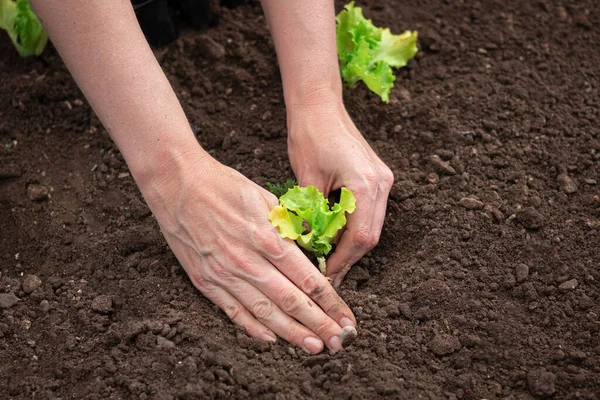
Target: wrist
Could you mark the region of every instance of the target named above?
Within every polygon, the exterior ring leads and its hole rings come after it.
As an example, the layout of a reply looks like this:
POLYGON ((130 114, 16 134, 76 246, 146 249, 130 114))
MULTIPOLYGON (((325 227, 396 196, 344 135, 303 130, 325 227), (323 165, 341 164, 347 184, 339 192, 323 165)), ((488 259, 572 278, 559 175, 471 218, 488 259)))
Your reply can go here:
POLYGON ((287 85, 284 83, 284 93, 286 106, 288 110, 303 109, 307 109, 343 105, 342 92, 342 85, 338 75, 338 79, 329 79, 325 81, 307 81, 303 82, 299 80, 287 85))
MULTIPOLYGON (((290 104, 286 104, 288 132, 288 137, 291 138, 304 136, 309 132, 321 134, 326 133, 322 131, 326 127, 320 126, 314 126, 316 121, 327 121, 328 126, 332 124, 338 125, 346 122, 349 118, 343 102, 341 94, 339 95, 326 89, 321 89, 313 91, 305 96, 303 101, 290 104)), ((329 134, 334 134, 338 130, 327 132, 329 134)))
POLYGON ((166 135, 154 146, 142 149, 133 154, 124 154, 132 175, 141 191, 148 200, 156 192, 167 193, 182 183, 182 178, 186 176, 186 171, 194 170, 202 170, 212 159, 209 154, 202 149, 190 131, 189 135, 171 137, 166 135))

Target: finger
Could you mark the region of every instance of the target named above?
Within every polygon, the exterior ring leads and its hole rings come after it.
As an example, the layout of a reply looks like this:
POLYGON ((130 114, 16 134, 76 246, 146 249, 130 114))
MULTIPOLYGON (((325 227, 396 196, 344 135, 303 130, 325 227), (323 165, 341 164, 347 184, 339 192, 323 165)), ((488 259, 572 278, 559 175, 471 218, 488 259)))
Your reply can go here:
MULTIPOLYGON (((378 196, 377 196, 372 224, 370 228, 370 238, 369 242, 372 244, 367 251, 373 248, 379 241, 387 210, 387 201, 390 190, 382 186, 378 192, 378 196)), ((362 254, 344 264, 342 268, 336 273, 328 273, 328 275, 332 281, 333 287, 338 288, 349 271, 352 267, 364 254, 362 254)), ((335 261, 333 254, 328 263, 328 270, 332 258, 335 261)))
POLYGON ((264 341, 275 342, 277 338, 274 332, 269 329, 251 314, 246 307, 224 289, 214 285, 210 290, 200 290, 204 295, 222 310, 223 310, 232 322, 245 329, 246 333, 250 336, 260 339, 264 341))
MULTIPOLYGON (((371 242, 376 244, 379 242, 387 211, 387 203, 389 195, 394 179, 393 175, 386 166, 386 171, 382 171, 382 180, 378 186, 377 197, 375 203, 373 221, 371 227, 371 242)), ((340 284, 344 276, 338 273, 338 279, 340 284)))
MULTIPOLYGON (((251 282, 254 286, 262 292, 277 305, 283 311, 309 329, 321 338, 328 348, 336 351, 342 349, 340 338, 341 326, 312 301, 308 296, 297 287, 279 271, 274 266, 269 270, 263 270, 262 277, 251 282)), ((331 289, 331 285, 325 284, 331 289)))
POLYGON ((347 229, 343 234, 336 249, 327 261, 327 274, 333 281, 334 286, 339 285, 342 279, 354 263, 355 263, 374 247, 378 238, 372 235, 372 228, 375 215, 375 210, 378 188, 370 188, 355 190, 356 202, 356 209, 354 213, 348 217, 347 229))
POLYGON ((229 288, 231 292, 254 316, 257 320, 287 341, 297 345, 310 353, 315 354, 320 353, 323 348, 323 342, 311 331, 306 327, 302 325, 280 309, 277 305, 258 289, 249 283, 241 279, 236 279, 236 281, 230 284, 229 288))
MULTIPOLYGON (((393 176, 390 171, 390 179, 386 178, 382 183, 378 185, 377 196, 374 207, 374 213, 367 241, 369 245, 367 252, 373 248, 379 241, 385 218, 387 210, 387 202, 391 187, 393 183, 393 176)), ((339 287, 345 276, 349 271, 354 263, 356 263, 366 252, 358 256, 356 254, 355 258, 348 261, 343 266, 337 273, 330 273, 328 274, 332 280, 333 287, 339 287)), ((332 254, 329 262, 331 263, 332 257, 334 262, 336 261, 332 254)), ((340 240, 340 245, 342 244, 340 240)))
MULTIPOLYGON (((270 262, 269 266, 274 267, 282 273, 297 287, 316 303, 322 310, 342 327, 349 326, 356 326, 356 321, 351 311, 331 286, 327 280, 292 241, 282 239, 277 230, 271 226, 253 228, 250 234, 254 248, 260 254, 270 262)), ((236 260, 232 260, 234 264, 244 266, 236 271, 245 280, 257 285, 264 285, 264 269, 259 268, 262 264, 246 257, 242 257, 236 260)))

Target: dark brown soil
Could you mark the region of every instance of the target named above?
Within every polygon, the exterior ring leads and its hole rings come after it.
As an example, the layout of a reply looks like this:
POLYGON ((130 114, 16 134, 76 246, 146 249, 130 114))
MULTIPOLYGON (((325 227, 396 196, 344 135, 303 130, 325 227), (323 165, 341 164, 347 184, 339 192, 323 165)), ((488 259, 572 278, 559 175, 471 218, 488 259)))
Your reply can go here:
MULTIPOLYGON (((411 28, 419 29, 421 53, 399 75, 389 106, 361 87, 345 91, 346 104, 358 126, 396 175, 382 242, 352 270, 340 292, 354 310, 359 322, 359 337, 346 352, 309 356, 282 341, 272 346, 249 339, 193 287, 165 243, 113 143, 92 112, 53 49, 49 48, 39 60, 20 60, 3 34, 0 40, 0 300, 2 306, 0 322, 0 398, 48 398, 243 398, 340 398, 463 399, 600 398, 600 51, 600 7, 597 1, 422 1, 364 0, 365 14, 396 32, 411 28)), ((181 39, 157 54, 198 132, 201 143, 216 157, 262 185, 292 176, 286 153, 285 113, 274 50, 259 6, 255 4, 221 12, 220 25, 200 32, 185 30, 181 39), (216 62, 207 56, 204 33, 223 46, 227 54, 216 62)))

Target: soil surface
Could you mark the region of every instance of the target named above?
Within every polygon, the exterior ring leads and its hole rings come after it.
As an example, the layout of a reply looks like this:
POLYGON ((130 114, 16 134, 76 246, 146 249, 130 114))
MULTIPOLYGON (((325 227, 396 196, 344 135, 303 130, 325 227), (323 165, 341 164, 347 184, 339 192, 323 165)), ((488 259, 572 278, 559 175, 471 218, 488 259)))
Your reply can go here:
MULTIPOLYGON (((387 221, 380 244, 351 271, 340 292, 359 319, 358 338, 348 350, 335 354, 308 355, 282 341, 270 346, 248 338, 194 288, 162 238, 120 155, 51 46, 39 59, 20 60, 5 35, 0 35, 0 281, 0 397, 20 399, 83 398, 193 399, 197 398, 362 399, 384 397, 407 399, 600 399, 600 51, 600 3, 591 0, 573 1, 421 1, 363 0, 365 14, 395 32, 417 28, 421 53, 400 72, 388 106, 362 86, 345 90, 345 103, 360 130, 395 173, 396 180, 389 202, 387 221)), ((288 179, 292 174, 286 151, 285 113, 276 55, 258 3, 221 11, 219 25, 199 31, 183 28, 181 39, 156 53, 178 94, 203 146, 215 157, 260 184, 288 179)))

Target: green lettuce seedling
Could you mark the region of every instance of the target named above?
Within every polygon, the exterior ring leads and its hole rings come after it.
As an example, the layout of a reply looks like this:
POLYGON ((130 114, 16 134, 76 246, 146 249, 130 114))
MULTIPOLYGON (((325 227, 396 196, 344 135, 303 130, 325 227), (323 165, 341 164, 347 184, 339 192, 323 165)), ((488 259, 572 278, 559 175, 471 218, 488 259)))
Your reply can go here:
POLYGON ((319 263, 319 269, 325 276, 326 270, 325 256, 332 250, 332 242, 340 229, 344 227, 347 221, 345 214, 354 212, 356 205, 356 200, 352 192, 345 188, 341 189, 340 201, 330 208, 328 201, 320 191, 313 186, 302 187, 294 186, 278 199, 280 204, 269 213, 269 219, 274 227, 278 228, 282 237, 294 240, 303 248, 314 253, 319 263))
POLYGON ((40 22, 30 6, 28 0, 0 0, 0 29, 6 30, 19 54, 23 57, 34 55, 39 56, 46 46, 48 38, 40 22))
POLYGON ((371 21, 363 16, 361 8, 355 6, 352 0, 336 17, 337 25, 336 29, 337 47, 342 77, 349 86, 353 86, 362 79, 368 88, 380 96, 384 102, 389 103, 389 94, 394 84, 395 78, 391 67, 400 68, 405 66, 410 59, 414 57, 418 50, 416 45, 417 37, 417 31, 406 31, 399 35, 392 34, 388 28, 377 28, 371 21))

